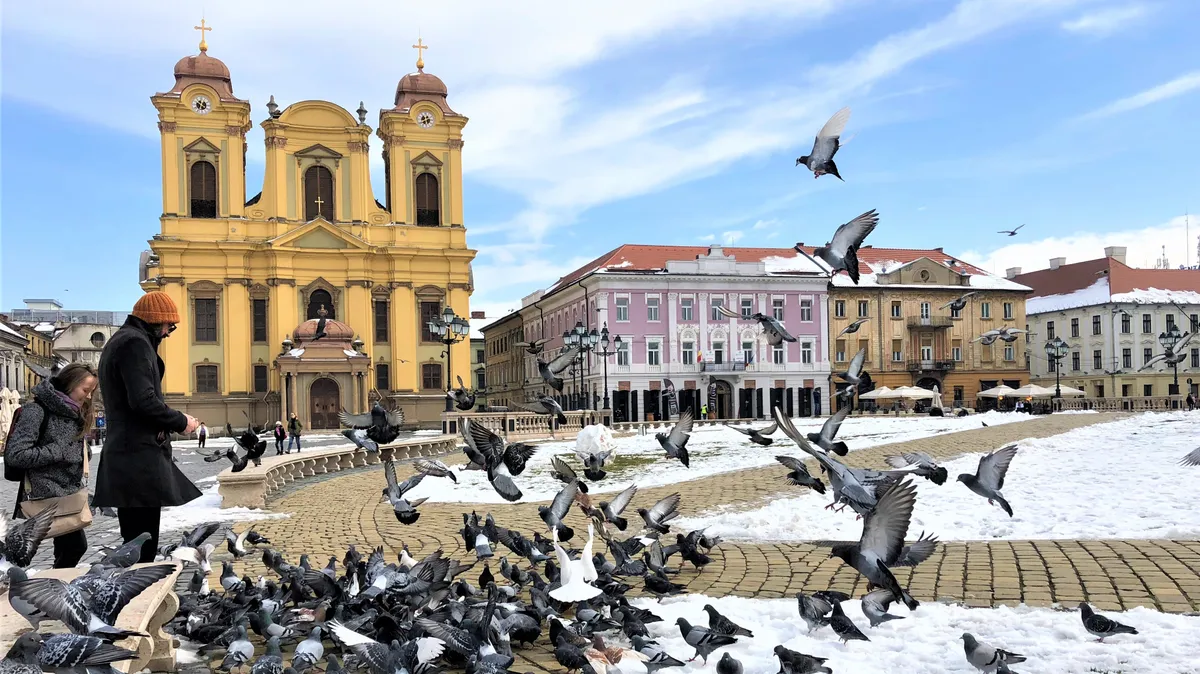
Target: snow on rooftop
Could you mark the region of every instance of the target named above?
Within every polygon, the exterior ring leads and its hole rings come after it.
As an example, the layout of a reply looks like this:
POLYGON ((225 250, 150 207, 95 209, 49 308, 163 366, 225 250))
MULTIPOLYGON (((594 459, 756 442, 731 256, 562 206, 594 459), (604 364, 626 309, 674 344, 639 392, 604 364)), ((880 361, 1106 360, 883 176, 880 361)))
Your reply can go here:
POLYGON ((1090 286, 1068 293, 1029 298, 1026 302, 1026 313, 1029 315, 1045 313, 1102 304, 1110 302, 1110 289, 1108 277, 1099 278, 1090 286))
POLYGON ((1175 303, 1183 305, 1193 305, 1200 304, 1200 292, 1184 290, 1168 290, 1153 288, 1146 289, 1135 289, 1129 292, 1112 294, 1112 302, 1143 304, 1160 304, 1175 303))
POLYGON ((19 331, 14 329, 10 327, 4 322, 0 322, 0 332, 4 332, 10 334, 19 338, 22 340, 28 340, 28 337, 19 331))
POLYGON ((824 264, 805 254, 797 252, 795 256, 779 256, 762 258, 766 273, 810 273, 827 274, 828 270, 824 264))

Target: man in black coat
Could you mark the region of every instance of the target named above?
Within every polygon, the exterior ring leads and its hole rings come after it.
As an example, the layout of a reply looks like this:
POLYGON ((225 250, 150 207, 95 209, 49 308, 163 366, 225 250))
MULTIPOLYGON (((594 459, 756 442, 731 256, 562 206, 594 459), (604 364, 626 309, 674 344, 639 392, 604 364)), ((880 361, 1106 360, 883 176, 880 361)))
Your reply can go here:
POLYGON ((107 419, 107 432, 99 464, 93 506, 116 507, 123 540, 127 542, 146 532, 152 537, 143 544, 140 562, 153 562, 157 548, 161 507, 182 505, 200 496, 201 492, 176 466, 172 459, 170 433, 191 433, 199 424, 194 417, 172 409, 165 403, 161 387, 165 364, 157 353, 158 344, 173 331, 180 318, 174 302, 165 292, 151 291, 140 298, 125 323, 109 340, 101 355, 98 370, 107 419))

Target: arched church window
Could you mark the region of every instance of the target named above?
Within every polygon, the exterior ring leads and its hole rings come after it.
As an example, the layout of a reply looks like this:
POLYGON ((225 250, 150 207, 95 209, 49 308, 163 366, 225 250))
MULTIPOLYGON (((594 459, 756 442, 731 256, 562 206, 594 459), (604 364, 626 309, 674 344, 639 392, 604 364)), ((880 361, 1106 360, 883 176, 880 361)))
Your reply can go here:
POLYGON ((319 215, 331 223, 334 219, 334 187, 332 173, 326 168, 322 166, 312 166, 305 171, 304 182, 305 220, 312 220, 319 215))
POLYGON ((326 316, 327 320, 335 320, 335 309, 333 305, 332 297, 328 291, 323 289, 316 289, 310 294, 306 312, 306 320, 319 318, 319 312, 323 305, 327 313, 326 316))
POLYGON ((190 215, 194 218, 217 218, 217 179, 216 170, 213 164, 207 161, 196 161, 190 167, 190 215))
POLYGON ((430 173, 422 173, 417 176, 415 184, 417 225, 426 226, 436 226, 441 225, 437 177, 430 173))

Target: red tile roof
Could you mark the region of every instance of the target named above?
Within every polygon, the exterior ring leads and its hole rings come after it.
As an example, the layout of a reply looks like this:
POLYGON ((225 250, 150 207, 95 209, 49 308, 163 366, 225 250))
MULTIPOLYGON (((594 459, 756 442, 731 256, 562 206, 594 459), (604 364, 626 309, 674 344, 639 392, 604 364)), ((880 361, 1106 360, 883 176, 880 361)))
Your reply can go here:
MULTIPOLYGON (((562 277, 551 289, 558 289, 570 284, 599 269, 610 268, 633 272, 650 272, 665 269, 669 260, 693 260, 698 256, 707 255, 709 246, 683 246, 626 244, 616 248, 562 277)), ((870 246, 865 246, 859 249, 860 271, 871 274, 871 269, 863 267, 871 263, 896 262, 904 264, 926 257, 942 263, 954 260, 960 268, 970 274, 988 273, 938 249, 875 248, 870 246)), ((725 254, 733 256, 738 262, 757 262, 774 257, 795 257, 798 253, 792 248, 722 247, 725 254)), ((805 252, 812 256, 815 247, 803 245, 805 252)))
POLYGON ((1200 293, 1200 270, 1160 269, 1144 269, 1132 268, 1115 261, 1110 270, 1110 293, 1126 293, 1134 290, 1155 288, 1162 290, 1191 291, 1200 293))
POLYGON ((1112 258, 1100 258, 1082 262, 1062 265, 1056 269, 1041 270, 1016 276, 1011 280, 1034 289, 1030 298, 1071 293, 1091 286, 1100 278, 1108 276, 1110 295, 1150 289, 1200 292, 1200 271, 1192 270, 1132 268, 1112 258))

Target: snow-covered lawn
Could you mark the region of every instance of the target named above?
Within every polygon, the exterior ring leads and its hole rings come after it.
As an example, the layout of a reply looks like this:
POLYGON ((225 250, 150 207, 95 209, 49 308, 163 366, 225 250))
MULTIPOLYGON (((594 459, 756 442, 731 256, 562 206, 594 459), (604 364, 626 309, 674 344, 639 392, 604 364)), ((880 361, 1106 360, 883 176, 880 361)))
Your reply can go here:
POLYGON ((707 602, 736 623, 752 631, 754 636, 710 654, 707 667, 698 659, 681 671, 713 671, 724 652, 741 661, 746 674, 775 674, 780 666, 772 651, 777 644, 813 656, 827 658, 825 665, 838 673, 968 674, 978 672, 966 662, 961 635, 968 632, 984 643, 1026 656, 1027 662, 1013 666, 1013 671, 1061 674, 1107 674, 1192 673, 1200 671, 1195 644, 1200 643, 1200 618, 1166 614, 1143 608, 1102 614, 1139 629, 1139 635, 1119 635, 1099 644, 1083 628, 1079 612, 1025 607, 978 609, 929 602, 910 613, 902 606, 893 606, 892 613, 905 617, 871 629, 857 599, 843 603, 844 611, 868 637, 871 642, 853 641, 843 646, 831 628, 823 627, 809 635, 805 623, 799 618, 796 599, 711 598, 695 595, 657 602, 642 599, 633 603, 656 612, 664 621, 647 625, 667 653, 684 661, 693 656, 695 650, 685 644, 674 621, 682 616, 694 625, 708 626, 703 606, 707 602))
MULTIPOLYGON (((1043 539, 1185 538, 1200 535, 1200 510, 1191 506, 1200 469, 1178 466, 1179 459, 1200 444, 1200 413, 1144 413, 1117 421, 1084 427, 1056 436, 1022 441, 1008 472, 1002 492, 1015 511, 1012 518, 955 480, 959 473, 975 473, 981 454, 970 454, 945 463, 950 477, 942 487, 917 477, 918 498, 909 532, 910 538, 923 531, 938 535, 942 540, 1043 539)), ((761 508, 740 512, 713 512, 679 522, 683 530, 708 526, 709 532, 733 540, 786 541, 858 539, 862 527, 849 509, 836 515, 822 509, 832 498, 796 487, 797 496, 777 500, 761 508)))
POLYGON ((221 499, 218 485, 214 484, 210 487, 203 489, 202 496, 191 502, 181 506, 162 508, 160 529, 164 532, 187 529, 206 522, 231 522, 267 519, 282 519, 291 515, 241 507, 229 508, 221 508, 221 499))
MULTIPOLYGON (((617 457, 604 481, 590 485, 591 493, 619 492, 633 482, 642 488, 671 484, 774 463, 774 455, 798 451, 782 433, 774 434, 775 442, 770 448, 752 444, 746 436, 728 428, 718 426, 696 428, 688 444, 691 467, 687 468, 677 461, 667 459, 652 433, 615 438, 617 457)), ((992 426, 1025 421, 1035 418, 1024 414, 990 412, 966 417, 852 417, 842 424, 838 437, 848 443, 850 451, 944 433, 980 428, 983 421, 992 426)), ((514 479, 524 494, 524 500, 549 500, 563 486, 550 475, 550 459, 561 455, 582 477, 582 468, 574 455, 574 440, 542 443, 522 474, 514 479)), ((480 471, 460 471, 457 486, 446 479, 426 480, 409 494, 414 498, 427 497, 433 502, 496 503, 504 502, 487 482, 486 475, 480 471)), ((825 419, 796 419, 795 424, 801 432, 818 432, 825 419)), ((465 465, 465 456, 459 454, 443 460, 453 467, 465 465)), ((755 422, 752 427, 763 428, 768 422, 755 422)))

